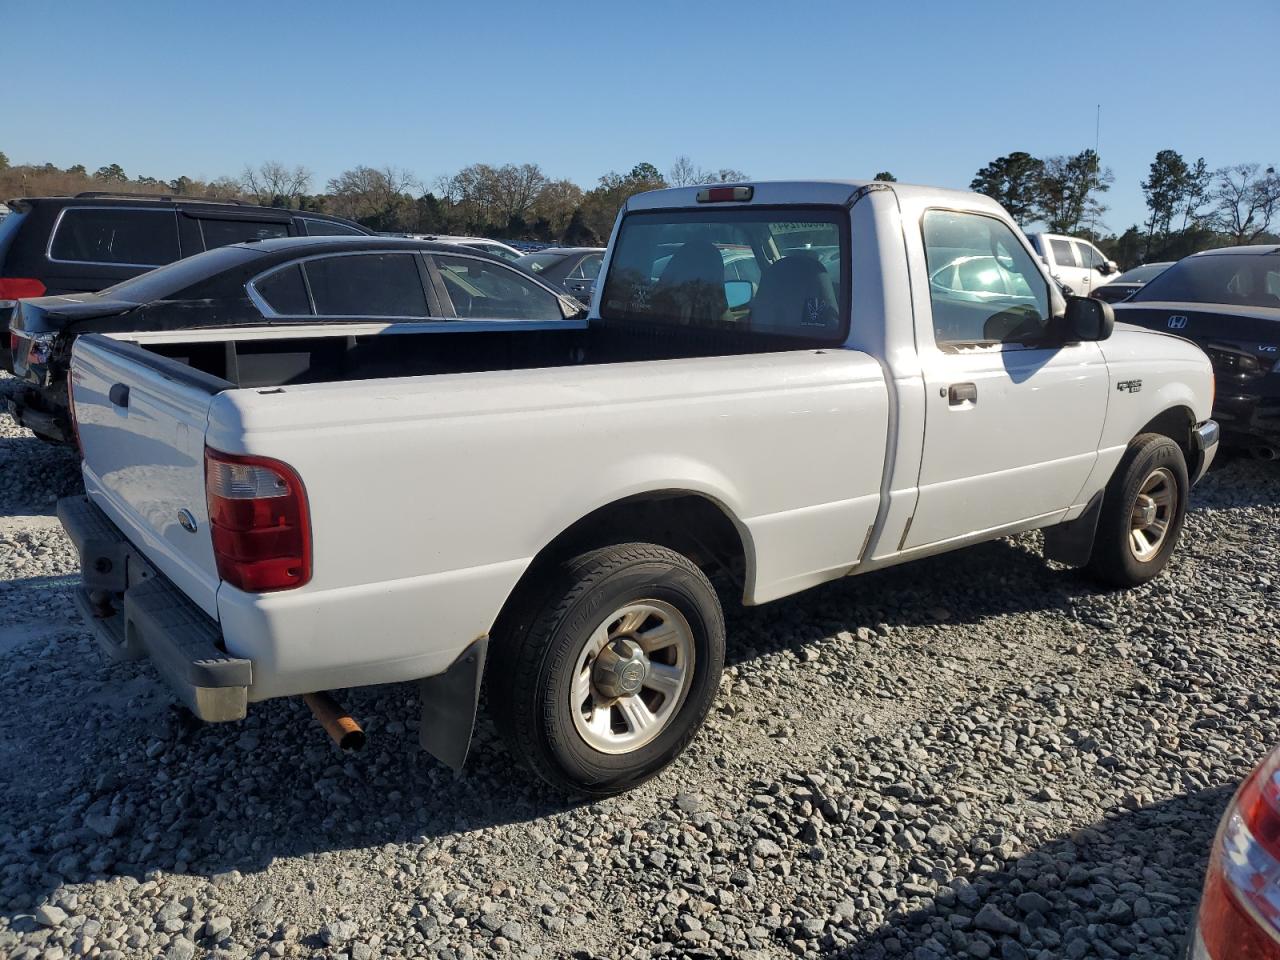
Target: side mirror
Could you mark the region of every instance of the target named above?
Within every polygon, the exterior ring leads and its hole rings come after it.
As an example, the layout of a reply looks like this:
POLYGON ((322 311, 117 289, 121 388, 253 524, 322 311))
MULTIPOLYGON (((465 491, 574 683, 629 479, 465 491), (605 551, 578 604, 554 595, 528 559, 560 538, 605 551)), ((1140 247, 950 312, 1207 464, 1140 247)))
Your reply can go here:
POLYGON ((1108 339, 1113 331, 1115 320, 1114 312, 1110 304, 1095 298, 1068 296, 1066 300, 1065 331, 1068 341, 1094 342, 1108 339))
POLYGON ((744 280, 725 281, 724 290, 727 304, 730 309, 738 309, 748 304, 754 295, 754 286, 750 281, 744 280))
POLYGON ((1114 261, 1108 260, 1096 265, 1096 267, 1103 276, 1108 276, 1116 272, 1117 266, 1114 261))

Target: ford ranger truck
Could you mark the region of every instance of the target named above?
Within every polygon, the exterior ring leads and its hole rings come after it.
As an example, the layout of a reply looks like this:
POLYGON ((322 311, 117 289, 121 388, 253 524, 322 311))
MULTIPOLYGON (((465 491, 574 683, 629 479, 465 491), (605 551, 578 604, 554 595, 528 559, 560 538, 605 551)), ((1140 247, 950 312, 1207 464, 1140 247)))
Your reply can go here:
MULTIPOLYGON (((275 323, 258 328, 83 335, 74 344, 70 383, 87 496, 62 500, 58 512, 83 561, 79 605, 112 657, 148 657, 183 703, 206 721, 236 721, 255 702, 373 684, 420 683, 423 746, 455 767, 465 760, 481 686, 511 753, 559 790, 603 796, 640 784, 678 757, 700 728, 717 692, 727 637, 715 576, 748 605, 767 603, 819 584, 1039 528, 1049 559, 1083 567, 1103 585, 1132 588, 1160 574, 1179 543, 1191 489, 1217 450, 1211 366, 1199 348, 1179 338, 1116 324, 1109 304, 1060 294, 1023 234, 998 203, 977 194, 898 184, 813 180, 667 189, 631 197, 619 213, 589 314, 528 328, 483 322, 478 279, 469 318, 431 325, 275 323)), ((278 276, 249 279, 249 296, 273 295, 278 276)))

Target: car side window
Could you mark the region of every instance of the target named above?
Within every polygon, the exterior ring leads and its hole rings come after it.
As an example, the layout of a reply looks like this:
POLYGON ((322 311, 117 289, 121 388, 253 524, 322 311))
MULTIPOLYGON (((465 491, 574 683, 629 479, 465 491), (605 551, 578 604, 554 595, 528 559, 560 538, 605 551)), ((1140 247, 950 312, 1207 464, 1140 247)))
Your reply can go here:
POLYGON ((198 221, 206 250, 212 249, 246 241, 285 237, 289 235, 288 224, 280 222, 269 222, 235 219, 210 219, 200 218, 198 221))
POLYGON ((291 264, 261 278, 254 282, 254 289, 267 304, 273 313, 282 316, 304 316, 313 314, 301 264, 291 264))
POLYGON ((433 258, 458 318, 473 319, 564 320, 558 296, 517 271, 489 260, 472 257, 435 254, 433 258))
POLYGON ((963 346, 1002 344, 1030 344, 1042 340, 1049 326, 1050 306, 1048 287, 1034 260, 1010 227, 1000 220, 985 215, 950 211, 927 211, 923 221, 923 234, 928 270, 935 340, 938 346, 947 349, 963 346))
POLYGON ((598 277, 602 263, 602 255, 593 254, 583 258, 568 276, 569 279, 586 280, 593 280, 598 277))
POLYGON ((317 315, 326 316, 405 318, 422 318, 430 315, 416 255, 409 253, 359 253, 337 255, 305 261, 303 266, 317 315))
POLYGON ((1079 262, 1076 258, 1074 245, 1068 241, 1057 239, 1050 239, 1049 242, 1052 253, 1052 258, 1057 266, 1080 266, 1079 262))
POLYGON ((97 207, 93 208, 68 207, 61 213, 49 246, 50 259, 61 261, 153 267, 167 264, 181 258, 174 210, 97 207))
POLYGON ((359 236, 364 235, 362 232, 347 225, 330 221, 326 221, 309 218, 301 218, 308 236, 323 236, 338 235, 345 236, 350 235, 359 236))

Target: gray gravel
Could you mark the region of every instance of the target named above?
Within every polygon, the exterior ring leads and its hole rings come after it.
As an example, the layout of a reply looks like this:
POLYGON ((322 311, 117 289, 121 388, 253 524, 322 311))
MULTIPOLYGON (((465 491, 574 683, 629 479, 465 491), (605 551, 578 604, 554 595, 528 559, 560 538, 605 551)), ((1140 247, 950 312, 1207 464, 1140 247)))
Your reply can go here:
POLYGON ((409 686, 354 690, 342 697, 370 731, 369 749, 349 758, 336 751, 297 701, 261 704, 239 725, 189 725, 144 663, 104 666, 66 596, 76 557, 49 512, 54 498, 75 486, 75 463, 0 416, 0 681, 7 714, 0 731, 0 957, 126 957, 651 957, 1057 958, 1174 956, 1188 924, 1215 824, 1235 783, 1280 735, 1275 697, 1280 468, 1238 460, 1213 473, 1198 490, 1182 548, 1169 573, 1133 593, 1099 593, 1075 573, 1043 563, 1030 536, 848 581, 730 617, 731 657, 718 707, 688 754, 661 778, 626 796, 584 806, 563 802, 518 773, 486 724, 464 777, 416 750, 415 692, 409 686))

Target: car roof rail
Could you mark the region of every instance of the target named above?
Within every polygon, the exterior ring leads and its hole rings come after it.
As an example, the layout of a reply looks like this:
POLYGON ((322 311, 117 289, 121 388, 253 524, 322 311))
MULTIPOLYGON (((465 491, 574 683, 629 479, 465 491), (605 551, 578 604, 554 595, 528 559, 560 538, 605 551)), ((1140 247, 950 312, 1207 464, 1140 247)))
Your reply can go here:
POLYGON ((114 191, 85 191, 75 194, 75 198, 94 199, 146 200, 168 202, 192 202, 249 206, 257 206, 248 201, 231 198, 219 199, 166 194, 155 194, 114 191))

